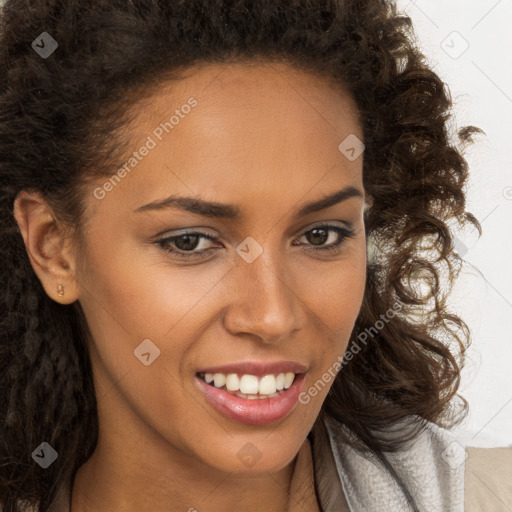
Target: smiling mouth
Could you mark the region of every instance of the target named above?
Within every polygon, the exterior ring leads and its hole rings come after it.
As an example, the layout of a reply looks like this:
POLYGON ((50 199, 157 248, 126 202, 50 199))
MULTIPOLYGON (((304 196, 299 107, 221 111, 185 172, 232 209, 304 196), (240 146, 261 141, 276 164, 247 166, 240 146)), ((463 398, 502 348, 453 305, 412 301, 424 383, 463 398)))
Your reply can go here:
POLYGON ((211 386, 241 398, 250 399, 263 399, 274 398, 280 396, 293 384, 296 374, 291 372, 274 374, 268 374, 260 377, 255 375, 231 373, 227 374, 219 373, 208 373, 200 372, 195 375, 211 386))

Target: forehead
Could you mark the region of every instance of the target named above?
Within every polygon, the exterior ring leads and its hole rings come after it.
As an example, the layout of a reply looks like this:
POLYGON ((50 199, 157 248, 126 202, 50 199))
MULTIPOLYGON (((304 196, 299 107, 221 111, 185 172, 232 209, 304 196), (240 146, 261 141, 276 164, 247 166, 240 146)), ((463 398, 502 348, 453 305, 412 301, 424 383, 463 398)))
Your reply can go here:
POLYGON ((358 111, 355 102, 344 86, 332 78, 300 70, 288 64, 277 62, 265 62, 241 61, 243 62, 215 64, 207 63, 197 64, 184 71, 174 80, 166 82, 153 90, 152 96, 142 101, 136 109, 149 120, 154 113, 159 116, 166 111, 172 112, 181 99, 193 97, 200 101, 201 113, 204 118, 210 114, 216 117, 221 116, 225 119, 237 120, 243 123, 256 117, 262 120, 270 116, 274 112, 282 117, 281 121, 286 122, 288 116, 310 115, 313 123, 318 116, 334 130, 351 127, 353 133, 359 132, 358 111))
POLYGON ((137 118, 130 135, 134 150, 144 147, 150 147, 121 181, 108 196, 110 201, 122 200, 130 209, 175 193, 199 196, 219 202, 246 204, 251 201, 274 198, 277 202, 287 196, 296 200, 311 191, 311 199, 339 189, 344 185, 361 185, 362 157, 352 162, 340 152, 339 146, 349 135, 363 139, 358 120, 358 112, 352 97, 341 87, 328 79, 300 71, 282 63, 258 64, 237 63, 200 65, 186 70, 179 79, 164 83, 136 106, 137 118))

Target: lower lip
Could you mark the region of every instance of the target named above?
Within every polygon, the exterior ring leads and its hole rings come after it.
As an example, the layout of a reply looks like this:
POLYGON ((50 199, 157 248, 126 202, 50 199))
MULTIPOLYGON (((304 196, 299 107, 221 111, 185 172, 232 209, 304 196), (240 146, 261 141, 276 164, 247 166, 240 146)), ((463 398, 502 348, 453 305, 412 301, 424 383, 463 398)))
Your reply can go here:
POLYGON ((202 378, 195 376, 202 391, 210 403, 217 411, 231 419, 244 424, 257 425, 265 425, 281 419, 288 415, 295 407, 304 384, 304 374, 298 374, 290 387, 277 397, 261 399, 244 399, 206 383, 202 378))

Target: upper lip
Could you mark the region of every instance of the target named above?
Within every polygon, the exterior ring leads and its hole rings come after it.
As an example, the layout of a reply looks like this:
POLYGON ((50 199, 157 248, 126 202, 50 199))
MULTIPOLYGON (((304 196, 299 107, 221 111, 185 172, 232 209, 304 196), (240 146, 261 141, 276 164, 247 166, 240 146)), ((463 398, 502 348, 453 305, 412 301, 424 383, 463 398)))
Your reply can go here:
POLYGON ((204 368, 197 373, 217 373, 228 374, 232 373, 253 375, 258 376, 291 372, 298 374, 304 373, 309 369, 306 365, 293 361, 279 361, 269 362, 245 361, 204 368))

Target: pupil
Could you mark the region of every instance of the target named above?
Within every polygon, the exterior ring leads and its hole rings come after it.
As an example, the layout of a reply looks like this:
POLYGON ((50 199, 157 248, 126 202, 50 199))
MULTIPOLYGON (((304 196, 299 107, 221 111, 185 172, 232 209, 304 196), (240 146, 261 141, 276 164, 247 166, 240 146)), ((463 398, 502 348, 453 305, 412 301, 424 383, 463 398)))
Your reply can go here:
POLYGON ((197 247, 198 236, 196 235, 183 235, 176 239, 175 243, 178 248, 182 250, 191 250, 197 247), (191 245, 190 247, 190 242, 191 238, 193 241, 191 245), (185 241, 185 243, 181 242, 185 241), (188 240, 188 245, 187 243, 188 240))
POLYGON ((313 235, 311 242, 314 243, 316 236, 316 240, 320 243, 318 244, 321 245, 326 241, 328 237, 327 232, 325 229, 318 228, 315 228, 309 232, 313 235), (323 233, 323 234, 319 236, 319 241, 318 238, 318 233, 323 233))

